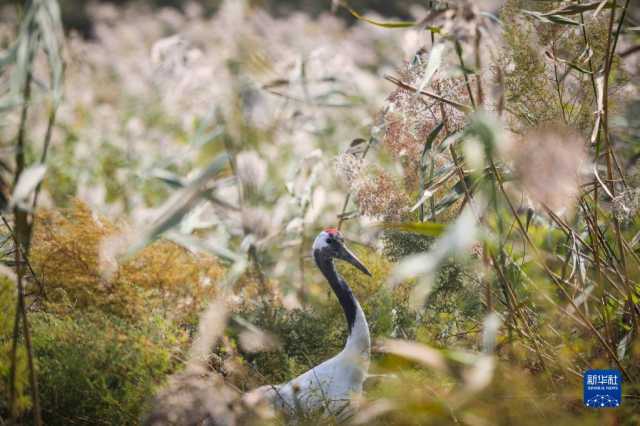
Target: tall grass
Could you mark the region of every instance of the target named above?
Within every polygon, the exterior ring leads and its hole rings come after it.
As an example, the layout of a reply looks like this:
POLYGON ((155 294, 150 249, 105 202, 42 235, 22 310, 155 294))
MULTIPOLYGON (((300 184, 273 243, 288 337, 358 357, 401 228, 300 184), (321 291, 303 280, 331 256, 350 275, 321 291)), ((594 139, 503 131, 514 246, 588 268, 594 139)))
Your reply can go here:
MULTIPOLYGON (((15 153, 13 167, 5 165, 5 169, 12 174, 12 184, 13 192, 8 204, 1 207, 13 210, 11 225, 3 215, 2 220, 13 243, 13 255, 17 293, 9 358, 8 413, 14 423, 18 412, 17 401, 17 388, 18 350, 20 336, 25 347, 28 366, 28 375, 34 425, 42 424, 37 377, 31 338, 23 280, 32 270, 28 260, 33 224, 33 213, 36 209, 57 110, 61 100, 63 64, 61 56, 62 26, 57 2, 35 1, 26 2, 17 9, 20 20, 16 38, 3 53, 0 69, 3 80, 2 104, 5 113, 14 109, 19 112, 16 134, 9 148, 15 153), (35 143, 36 138, 27 133, 33 119, 30 115, 33 104, 42 102, 47 122, 46 131, 41 140, 41 146, 36 148, 35 143), (38 55, 46 59, 46 69, 43 76, 35 77, 35 65, 38 55), (36 154, 40 150, 39 160, 33 161, 27 157, 28 153, 36 154), (41 88, 35 89, 36 82, 40 84, 41 88)), ((10 184, 3 182, 1 187, 8 188, 10 184)))

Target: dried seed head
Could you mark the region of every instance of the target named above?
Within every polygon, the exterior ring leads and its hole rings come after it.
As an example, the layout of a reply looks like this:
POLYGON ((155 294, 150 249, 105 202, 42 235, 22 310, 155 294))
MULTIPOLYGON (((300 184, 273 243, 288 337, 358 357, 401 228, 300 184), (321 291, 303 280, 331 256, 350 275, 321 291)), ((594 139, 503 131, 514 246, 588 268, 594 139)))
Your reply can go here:
POLYGON ((386 220, 395 221, 399 220, 403 214, 408 210, 409 202, 406 194, 402 189, 398 182, 391 176, 382 170, 378 170, 370 174, 364 175, 364 177, 357 181, 357 185, 354 188, 357 201, 360 210, 363 215, 376 218, 382 218, 386 220))
MULTIPOLYGON (((446 131, 441 133, 435 143, 442 139, 446 132, 450 133, 460 129, 464 126, 466 119, 464 113, 448 104, 423 96, 416 95, 413 91, 398 87, 389 96, 380 117, 382 132, 382 146, 402 164, 405 182, 409 189, 414 189, 419 179, 419 163, 426 139, 429 134, 440 122, 444 122, 446 131)), ((434 74, 429 85, 426 89, 448 99, 452 99, 466 104, 470 104, 463 77, 451 77, 442 66, 434 74)), ((428 51, 423 50, 418 53, 413 61, 407 63, 400 73, 402 81, 414 87, 422 87, 428 62, 428 51)))
POLYGON ((237 175, 241 182, 246 186, 257 189, 261 187, 266 182, 267 176, 267 163, 254 151, 245 151, 238 154, 236 159, 237 163, 237 175))
POLYGON ((278 343, 274 336, 259 329, 248 329, 241 332, 239 336, 240 344, 244 350, 251 353, 271 351, 278 347, 278 343))
POLYGON ((269 212, 263 209, 247 207, 242 210, 241 220, 242 222, 242 227, 245 234, 253 234, 256 238, 261 239, 269 235, 274 229, 274 223, 273 225, 274 216, 269 212))
POLYGON ((221 298, 210 303, 206 310, 201 317, 197 336, 192 345, 189 358, 189 368, 193 368, 197 369, 203 367, 206 363, 213 347, 218 339, 222 334, 226 325, 227 317, 227 310, 224 300, 221 298))
POLYGON ((521 187, 534 202, 540 203, 557 212, 564 208, 571 209, 575 203, 579 189, 581 169, 586 166, 587 158, 584 139, 574 130, 563 125, 555 124, 548 124, 531 130, 512 144, 509 149, 507 156, 513 160, 514 172, 520 183, 521 187))
POLYGON ((354 186, 358 180, 362 178, 364 166, 364 162, 353 154, 347 153, 343 153, 336 158, 335 168, 338 175, 346 184, 350 188, 354 186))
POLYGON ((613 213, 620 222, 627 222, 633 219, 636 215, 640 206, 640 188, 631 188, 615 196, 612 201, 613 205, 613 213))

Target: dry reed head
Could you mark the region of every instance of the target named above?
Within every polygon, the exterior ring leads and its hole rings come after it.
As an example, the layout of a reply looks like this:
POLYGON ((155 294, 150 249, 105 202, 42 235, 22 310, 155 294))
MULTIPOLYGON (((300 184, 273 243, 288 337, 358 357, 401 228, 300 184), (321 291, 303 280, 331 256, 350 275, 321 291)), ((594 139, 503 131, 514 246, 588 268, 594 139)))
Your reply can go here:
POLYGON ((382 170, 379 170, 366 178, 359 182, 356 192, 356 197, 361 211, 364 215, 376 218, 382 218, 386 220, 397 221, 408 209, 408 198, 398 182, 388 173, 382 170))
POLYGON ((581 181, 581 172, 587 167, 587 157, 585 141, 576 131, 566 126, 558 124, 546 124, 529 131, 512 143, 506 156, 513 161, 514 172, 520 184, 522 190, 536 203, 543 205, 558 213, 564 209, 570 210, 576 203, 581 181))
POLYGON ((237 401, 239 394, 227 386, 219 375, 205 371, 186 370, 185 372, 177 374, 170 378, 167 387, 155 398, 154 407, 145 419, 144 424, 148 426, 190 425, 236 425, 239 412, 237 401))
POLYGON ((356 198, 360 212, 364 215, 374 218, 382 218, 390 220, 398 220, 407 209, 408 199, 400 183, 389 173, 378 166, 369 165, 349 152, 337 157, 336 168, 339 175, 354 194, 356 198))
POLYGON ((243 151, 237 155, 236 159, 237 165, 237 176, 243 184, 247 187, 255 189, 260 189, 267 179, 267 164, 256 151, 243 151))
POLYGON ((238 392, 225 385, 222 376, 210 368, 211 355, 226 326, 227 316, 227 310, 224 300, 221 296, 210 303, 200 320, 197 335, 193 342, 185 370, 170 377, 168 384, 155 398, 154 406, 145 421, 145 425, 199 425, 203 424, 218 425, 234 425, 238 413, 234 404, 239 396, 238 392))

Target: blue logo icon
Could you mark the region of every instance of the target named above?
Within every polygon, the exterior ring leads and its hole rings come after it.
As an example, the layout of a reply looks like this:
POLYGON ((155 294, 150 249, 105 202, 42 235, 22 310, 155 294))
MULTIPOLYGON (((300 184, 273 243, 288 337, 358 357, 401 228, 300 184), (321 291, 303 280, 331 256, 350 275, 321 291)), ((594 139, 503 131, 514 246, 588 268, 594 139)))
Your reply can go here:
POLYGON ((621 374, 619 370, 587 370, 584 374, 583 378, 584 390, 584 394, 583 401, 585 406, 591 408, 608 408, 617 407, 621 404, 622 398, 622 392, 621 388, 622 378, 621 374))

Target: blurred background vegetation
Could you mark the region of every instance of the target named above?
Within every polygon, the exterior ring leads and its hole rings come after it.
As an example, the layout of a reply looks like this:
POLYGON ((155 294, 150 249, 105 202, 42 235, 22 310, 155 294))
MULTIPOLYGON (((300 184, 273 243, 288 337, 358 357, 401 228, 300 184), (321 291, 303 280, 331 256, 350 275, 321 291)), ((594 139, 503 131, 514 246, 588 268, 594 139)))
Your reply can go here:
MULTIPOLYGON (((296 13, 303 13, 315 16, 326 12, 331 6, 331 1, 295 0, 253 0, 249 2, 253 7, 258 7, 267 11, 274 16, 283 17, 296 13)), ((412 6, 424 6, 429 2, 422 0, 403 0, 390 2, 382 0, 357 0, 349 3, 356 9, 363 12, 374 12, 382 16, 402 18, 406 19, 411 17, 410 11, 412 6)), ((92 36, 93 27, 91 18, 86 8, 88 2, 81 0, 60 0, 60 4, 63 22, 66 29, 78 31, 86 36, 92 36)), ((207 15, 215 14, 223 0, 199 0, 195 1, 189 0, 100 0, 104 2, 124 6, 133 4, 144 5, 152 8, 169 7, 181 10, 189 3, 195 3, 200 4, 207 15)), ((336 15, 351 25, 358 20, 346 11, 340 11, 336 15)))

